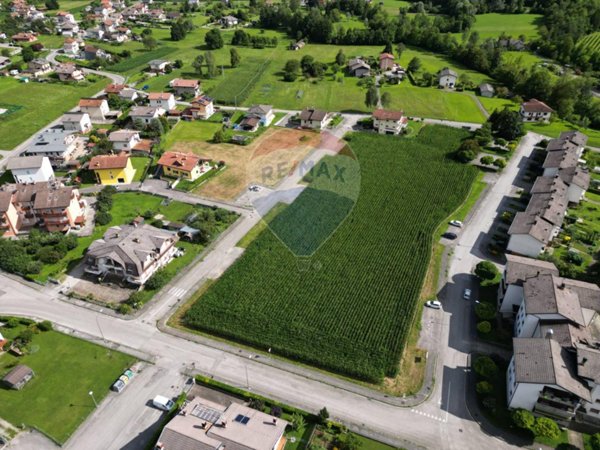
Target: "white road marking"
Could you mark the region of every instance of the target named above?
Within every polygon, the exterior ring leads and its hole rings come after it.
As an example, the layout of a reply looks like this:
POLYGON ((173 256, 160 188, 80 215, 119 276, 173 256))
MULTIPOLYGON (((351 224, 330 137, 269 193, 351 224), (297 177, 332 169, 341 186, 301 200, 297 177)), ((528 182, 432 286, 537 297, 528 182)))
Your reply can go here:
POLYGON ((415 413, 422 416, 429 418, 433 420, 436 420, 443 423, 447 423, 447 416, 445 420, 443 417, 436 416, 432 414, 423 412, 418 410, 412 409, 411 408, 411 412, 415 413))
POLYGON ((169 290, 169 293, 175 296, 180 298, 184 296, 187 291, 186 289, 173 287, 169 290))

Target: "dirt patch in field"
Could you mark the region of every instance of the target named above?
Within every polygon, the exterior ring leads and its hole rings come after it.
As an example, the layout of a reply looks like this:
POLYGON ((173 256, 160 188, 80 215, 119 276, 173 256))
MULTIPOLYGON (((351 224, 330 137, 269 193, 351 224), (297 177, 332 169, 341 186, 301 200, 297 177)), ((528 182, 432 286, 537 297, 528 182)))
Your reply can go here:
POLYGON ((272 186, 276 184, 293 168, 295 164, 302 160, 314 149, 320 147, 322 142, 320 134, 310 131, 279 128, 271 128, 246 147, 230 144, 212 144, 204 142, 179 142, 174 145, 171 150, 176 151, 190 151, 208 158, 226 162, 227 168, 219 175, 209 180, 197 188, 194 192, 206 197, 220 200, 232 200, 239 196, 246 189, 249 184, 255 183, 267 186, 272 186))

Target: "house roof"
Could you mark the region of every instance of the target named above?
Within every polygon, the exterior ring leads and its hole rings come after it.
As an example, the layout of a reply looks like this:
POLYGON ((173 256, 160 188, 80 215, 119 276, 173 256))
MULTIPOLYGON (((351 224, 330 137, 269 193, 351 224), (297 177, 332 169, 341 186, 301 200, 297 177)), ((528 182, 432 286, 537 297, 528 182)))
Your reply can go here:
POLYGON ((580 377, 592 380, 595 384, 600 384, 600 349, 590 347, 583 345, 577 345, 577 372, 580 377))
POLYGON ((301 120, 310 121, 320 121, 324 120, 327 115, 327 112, 325 111, 312 108, 304 108, 300 114, 300 118, 301 120))
POLYGON ((168 100, 173 97, 172 93, 165 92, 161 92, 157 93, 153 92, 148 94, 148 99, 152 101, 153 100, 168 100))
POLYGON ((552 339, 534 338, 513 338, 515 370, 515 378, 518 383, 525 383, 555 385, 584 399, 590 401, 591 397, 588 389, 577 377, 574 355, 570 355, 568 351, 561 347, 559 343, 552 339))
POLYGON ((84 98, 79 101, 79 107, 101 107, 106 101, 105 99, 95 98, 84 98))
POLYGON ((379 56, 380 61, 381 60, 386 59, 394 59, 394 55, 390 53, 381 53, 379 56))
POLYGON ((161 108, 142 106, 139 106, 132 108, 130 112, 130 116, 135 117, 154 117, 157 113, 157 111, 161 108))
POLYGON ((559 272, 555 265, 550 262, 515 255, 507 254, 506 256, 507 262, 505 266, 505 281, 507 285, 514 284, 521 285, 526 279, 534 277, 540 274, 550 274, 558 276, 559 272))
POLYGON ((453 70, 449 68, 443 68, 439 73, 439 75, 440 77, 445 76, 449 76, 458 77, 458 74, 453 70))
POLYGON ((550 193, 557 193, 560 195, 565 195, 567 191, 568 187, 564 182, 559 176, 541 176, 536 179, 532 188, 530 191, 531 194, 550 193))
POLYGON ((191 101, 192 105, 197 104, 202 106, 206 106, 213 102, 213 99, 205 95, 202 95, 195 98, 191 101))
POLYGON ((560 168, 575 167, 578 163, 579 158, 576 151, 571 150, 567 149, 552 151, 548 151, 545 159, 543 165, 543 169, 550 168, 560 168))
POLYGON ((588 141, 588 136, 578 131, 565 131, 560 134, 559 139, 567 140, 577 145, 582 147, 586 145, 588 141))
POLYGON ((34 199, 34 209, 57 208, 65 208, 69 206, 73 197, 73 193, 74 189, 71 187, 62 187, 58 189, 42 189, 37 192, 34 199))
POLYGON ((184 79, 176 78, 178 79, 174 79, 171 83, 172 88, 197 88, 200 84, 199 80, 194 80, 184 79))
POLYGON ((134 145, 133 150, 135 150, 139 152, 143 152, 150 153, 152 150, 153 145, 153 141, 150 139, 142 139, 134 145))
POLYGON ((562 280, 568 287, 570 289, 578 294, 580 305, 584 308, 592 309, 600 313, 600 288, 595 284, 573 279, 563 278, 562 280))
POLYGON ((13 194, 12 192, 6 191, 0 191, 0 212, 6 212, 9 208, 12 202, 13 194))
POLYGON ((42 155, 38 155, 36 156, 20 157, 12 158, 8 161, 7 166, 7 170, 24 169, 32 169, 41 167, 46 157, 42 155))
POLYGON ((78 123, 83 119, 86 117, 89 118, 89 114, 86 112, 66 112, 62 117, 62 123, 78 123))
POLYGON ((585 322, 583 316, 577 293, 567 287, 560 278, 550 274, 541 274, 536 277, 527 279, 523 284, 524 300, 527 314, 558 314, 575 323, 581 326, 585 326, 585 322))
POLYGON ((386 110, 382 109, 376 109, 373 113, 373 118, 380 120, 388 120, 401 121, 404 116, 403 111, 386 110))
POLYGON ((64 74, 69 75, 74 73, 74 72, 79 70, 74 63, 61 63, 56 66, 55 71, 58 74, 64 74))
POLYGON ((563 193, 555 192, 553 193, 537 193, 532 195, 525 212, 529 214, 538 216, 559 227, 562 223, 568 206, 568 200, 564 192, 563 193))
POLYGON ((128 142, 132 137, 137 136, 139 137, 139 132, 135 130, 123 129, 122 130, 118 130, 110 133, 108 139, 112 142, 128 142))
POLYGON ((248 110, 248 114, 257 114, 262 116, 263 115, 269 114, 273 110, 272 105, 258 104, 253 104, 248 110))
POLYGON ((562 347, 573 348, 580 342, 589 340, 591 336, 586 327, 582 327, 568 323, 542 323, 540 326, 540 337, 546 337, 547 333, 551 333, 551 338, 558 342, 562 347))
POLYGON ((61 154, 67 152, 68 146, 66 143, 70 136, 75 132, 62 129, 62 128, 54 128, 48 129, 37 135, 31 145, 27 148, 26 153, 53 153, 57 152, 61 154))
POLYGON ((586 190, 589 188, 590 180, 590 175, 588 170, 577 166, 575 167, 562 168, 558 170, 558 175, 566 184, 570 185, 572 184, 586 190))
POLYGON ((108 94, 119 94, 126 86, 123 84, 110 84, 103 90, 108 94))
POLYGON ((536 99, 530 99, 529 101, 522 103, 521 107, 522 107, 525 112, 542 113, 548 113, 553 112, 553 109, 543 102, 536 99))
POLYGON ((33 370, 27 366, 21 364, 16 366, 4 376, 3 381, 8 384, 12 386, 16 385, 20 383, 27 377, 33 375, 33 370))
POLYGON ((244 126, 253 128, 259 125, 260 121, 260 118, 255 116, 245 116, 240 123, 241 126, 244 126))
POLYGON ((126 269, 135 276, 141 275, 158 254, 163 251, 165 245, 172 246, 178 241, 178 237, 173 233, 156 228, 149 225, 145 224, 140 226, 126 225, 112 227, 107 230, 102 238, 95 241, 91 244, 87 252, 88 258, 94 259, 104 257, 109 258, 126 269))
POLYGON ((481 92, 494 92, 494 88, 491 84, 487 83, 481 83, 479 86, 480 93, 481 92))
POLYGON ((158 165, 164 166, 183 171, 190 172, 202 161, 201 157, 192 153, 178 152, 165 152, 158 161, 158 165))
POLYGON ((93 157, 89 162, 89 166, 88 166, 90 170, 97 170, 114 169, 123 168, 127 167, 129 156, 126 154, 121 154, 119 155, 98 155, 93 157))
POLYGON ((509 235, 524 235, 526 234, 531 236, 542 243, 547 244, 551 239, 553 231, 553 225, 540 217, 536 215, 534 215, 524 212, 520 212, 516 214, 508 232, 509 235))

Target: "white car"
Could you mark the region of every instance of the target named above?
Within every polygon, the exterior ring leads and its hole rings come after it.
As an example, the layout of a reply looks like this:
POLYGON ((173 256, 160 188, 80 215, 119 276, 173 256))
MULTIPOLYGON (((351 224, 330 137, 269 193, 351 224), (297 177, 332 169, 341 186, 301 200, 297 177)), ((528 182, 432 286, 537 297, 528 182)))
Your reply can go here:
POLYGON ((426 306, 433 309, 441 309, 441 302, 440 302, 436 300, 430 300, 425 303, 425 307, 426 306))
POLYGON ((153 400, 153 406, 154 406, 159 409, 165 411, 169 411, 175 406, 174 402, 166 397, 159 395, 157 395, 153 400))
POLYGON ((463 294, 463 298, 466 300, 470 300, 471 298, 471 293, 472 293, 471 289, 465 289, 463 294))
POLYGON ((453 220, 449 222, 450 225, 461 228, 463 226, 463 222, 462 222, 458 220, 453 220))

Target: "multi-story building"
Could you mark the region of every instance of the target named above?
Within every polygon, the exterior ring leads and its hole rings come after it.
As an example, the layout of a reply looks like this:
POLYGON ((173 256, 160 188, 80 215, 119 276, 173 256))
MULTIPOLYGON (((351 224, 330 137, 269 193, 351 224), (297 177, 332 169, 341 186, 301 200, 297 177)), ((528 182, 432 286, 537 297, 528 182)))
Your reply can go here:
POLYGON ((372 115, 374 129, 378 131, 379 134, 388 134, 397 135, 401 133, 408 123, 408 118, 404 115, 403 111, 396 111, 380 109, 376 109, 372 115))

